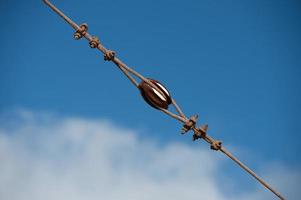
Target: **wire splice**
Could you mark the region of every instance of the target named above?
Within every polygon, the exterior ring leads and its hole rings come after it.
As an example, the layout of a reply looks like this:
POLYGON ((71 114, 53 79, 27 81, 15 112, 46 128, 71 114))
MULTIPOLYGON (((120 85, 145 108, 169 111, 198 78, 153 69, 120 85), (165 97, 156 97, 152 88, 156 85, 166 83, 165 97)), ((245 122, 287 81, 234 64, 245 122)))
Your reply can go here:
MULTIPOLYGON (((259 182, 273 193, 282 200, 286 199, 278 192, 270 186, 250 169, 235 157, 222 146, 222 142, 218 140, 215 140, 208 135, 207 136, 207 131, 208 125, 205 125, 199 128, 196 128, 196 122, 198 117, 199 116, 195 115, 188 119, 180 108, 177 104, 174 99, 171 99, 171 104, 175 107, 177 114, 171 112, 167 109, 163 108, 157 108, 166 114, 179 121, 183 123, 182 132, 183 134, 188 132, 189 130, 193 130, 194 134, 193 137, 193 141, 201 138, 210 144, 211 149, 222 152, 223 153, 236 163, 243 169, 255 178, 259 182)), ((139 85, 134 76, 154 88, 160 93, 162 92, 157 86, 148 79, 143 76, 125 64, 115 56, 115 52, 107 49, 101 44, 98 38, 94 36, 92 37, 88 32, 88 24, 82 24, 79 26, 69 18, 62 12, 51 3, 47 0, 42 1, 47 5, 70 25, 75 29, 74 38, 78 40, 83 37, 87 39, 91 48, 96 48, 101 51, 104 55, 104 60, 108 61, 112 61, 126 76, 139 90, 139 85)))

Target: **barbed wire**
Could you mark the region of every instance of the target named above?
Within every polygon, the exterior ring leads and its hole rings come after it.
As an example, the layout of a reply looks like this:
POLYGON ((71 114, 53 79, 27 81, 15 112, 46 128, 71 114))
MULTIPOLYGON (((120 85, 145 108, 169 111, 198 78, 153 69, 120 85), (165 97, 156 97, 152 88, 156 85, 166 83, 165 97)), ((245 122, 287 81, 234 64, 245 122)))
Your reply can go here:
MULTIPOLYGON (((115 51, 110 50, 105 47, 96 36, 91 36, 88 32, 88 26, 86 23, 78 25, 74 22, 62 12, 51 3, 47 0, 43 0, 51 9, 61 17, 70 25, 75 29, 74 38, 77 40, 83 38, 87 39, 91 48, 95 48, 102 52, 104 56, 104 60, 113 62, 124 74, 131 82, 135 86, 139 89, 143 89, 140 85, 135 78, 139 79, 161 95, 162 97, 166 97, 166 93, 155 82, 150 79, 146 78, 142 75, 133 69, 129 67, 119 59, 116 56, 115 51)), ((156 108, 162 111, 162 112, 179 121, 183 124, 182 132, 180 133, 184 134, 191 130, 194 132, 193 137, 193 141, 198 139, 202 139, 209 143, 212 150, 219 151, 223 153, 236 163, 243 169, 251 175, 265 187, 273 193, 282 200, 286 200, 279 192, 274 189, 261 178, 254 172, 244 164, 240 160, 234 156, 222 146, 222 142, 214 139, 207 134, 208 125, 206 124, 200 127, 197 127, 197 123, 198 115, 191 116, 190 118, 187 118, 184 113, 180 107, 173 98, 170 97, 171 101, 170 104, 173 105, 177 113, 174 113, 165 108, 158 106, 153 106, 156 108)))

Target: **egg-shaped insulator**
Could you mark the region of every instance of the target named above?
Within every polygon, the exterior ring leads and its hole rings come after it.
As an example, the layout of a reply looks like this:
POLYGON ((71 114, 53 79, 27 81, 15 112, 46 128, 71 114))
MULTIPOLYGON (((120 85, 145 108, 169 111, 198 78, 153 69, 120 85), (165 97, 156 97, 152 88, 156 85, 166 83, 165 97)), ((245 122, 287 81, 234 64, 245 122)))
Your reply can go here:
POLYGON ((142 96, 147 103, 153 107, 157 109, 158 109, 162 108, 167 109, 168 107, 172 102, 170 95, 168 91, 162 84, 157 81, 152 79, 148 79, 150 82, 156 86, 156 88, 147 83, 148 82, 143 81, 139 84, 139 88, 142 96))

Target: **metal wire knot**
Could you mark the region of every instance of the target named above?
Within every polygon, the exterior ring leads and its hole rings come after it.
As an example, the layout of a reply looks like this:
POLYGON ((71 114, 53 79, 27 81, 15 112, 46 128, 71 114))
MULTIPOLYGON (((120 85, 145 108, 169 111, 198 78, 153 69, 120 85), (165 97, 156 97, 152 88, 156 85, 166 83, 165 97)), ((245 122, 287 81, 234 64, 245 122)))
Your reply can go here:
POLYGON ((198 115, 195 115, 191 117, 186 121, 181 130, 181 133, 184 134, 186 133, 194 127, 195 127, 196 122, 198 118, 198 115))
POLYGON ((88 25, 86 23, 82 23, 84 24, 81 24, 74 34, 74 38, 77 40, 78 40, 84 36, 88 30, 88 25))
POLYGON ((201 138, 205 138, 207 133, 208 125, 207 124, 203 125, 203 126, 199 128, 195 128, 194 130, 194 134, 192 140, 194 141, 201 138))
POLYGON ((104 60, 106 61, 110 61, 114 58, 116 54, 115 51, 110 50, 106 50, 106 52, 104 54, 104 60))
POLYGON ((210 148, 213 150, 217 150, 216 151, 221 149, 222 145, 222 142, 217 140, 213 141, 210 148))
POLYGON ((90 47, 93 48, 99 47, 98 46, 100 43, 100 41, 98 37, 95 36, 94 35, 89 43, 90 47))

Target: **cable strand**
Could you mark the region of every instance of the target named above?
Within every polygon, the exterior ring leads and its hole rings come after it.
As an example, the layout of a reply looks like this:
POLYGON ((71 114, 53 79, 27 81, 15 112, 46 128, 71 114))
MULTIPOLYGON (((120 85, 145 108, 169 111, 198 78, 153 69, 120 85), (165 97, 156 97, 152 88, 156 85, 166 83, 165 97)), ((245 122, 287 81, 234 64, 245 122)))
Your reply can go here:
MULTIPOLYGON (((81 27, 74 22, 61 11, 57 8, 51 3, 47 0, 42 1, 47 5, 70 25, 76 30, 76 35, 75 39, 78 39, 82 37, 86 38, 89 42, 92 48, 96 48, 101 51, 104 55, 105 60, 113 62, 125 75, 138 89, 139 85, 135 78, 131 76, 131 74, 137 77, 148 84, 162 94, 162 91, 154 84, 146 78, 137 72, 133 69, 129 67, 116 57, 114 52, 105 48, 99 40, 95 36, 91 36, 86 29, 88 28, 86 24, 83 24, 86 26, 84 31, 80 31, 81 27)), ((259 182, 273 193, 282 200, 286 200, 280 193, 275 190, 262 179, 258 175, 245 165, 222 146, 220 141, 215 140, 206 134, 206 130, 203 128, 195 128, 196 120, 191 126, 189 126, 186 132, 190 130, 194 130, 194 139, 202 138, 211 145, 211 149, 218 151, 219 150, 227 156, 237 164, 243 169, 251 175, 259 182)), ((193 118, 187 119, 183 112, 174 99, 172 99, 172 103, 174 106, 178 114, 173 113, 168 110, 163 108, 159 108, 162 112, 179 121, 185 125, 193 118)), ((208 129, 206 124, 205 129, 208 129)))

